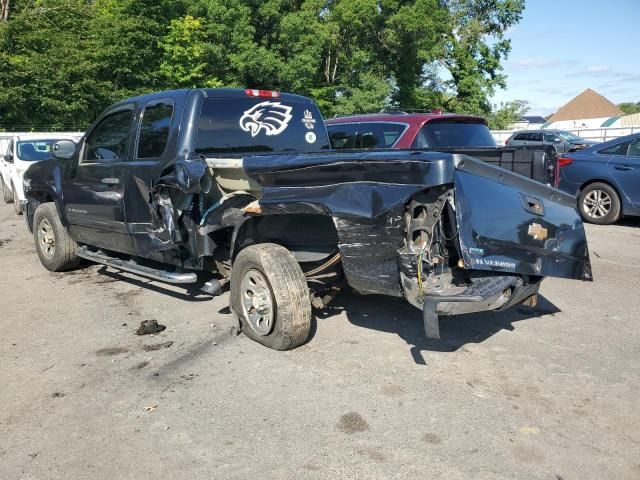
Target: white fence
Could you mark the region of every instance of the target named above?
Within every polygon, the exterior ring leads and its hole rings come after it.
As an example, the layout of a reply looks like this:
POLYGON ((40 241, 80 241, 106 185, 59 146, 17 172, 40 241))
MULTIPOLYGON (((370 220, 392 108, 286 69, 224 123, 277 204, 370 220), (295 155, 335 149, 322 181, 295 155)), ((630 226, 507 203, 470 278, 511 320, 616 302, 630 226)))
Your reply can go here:
MULTIPOLYGON (((568 131, 577 135, 585 139, 603 142, 631 134, 640 132, 640 126, 633 126, 629 127, 617 127, 601 128, 579 129, 568 129, 568 131)), ((504 143, 516 130, 496 130, 491 132, 499 145, 504 145, 504 143)))

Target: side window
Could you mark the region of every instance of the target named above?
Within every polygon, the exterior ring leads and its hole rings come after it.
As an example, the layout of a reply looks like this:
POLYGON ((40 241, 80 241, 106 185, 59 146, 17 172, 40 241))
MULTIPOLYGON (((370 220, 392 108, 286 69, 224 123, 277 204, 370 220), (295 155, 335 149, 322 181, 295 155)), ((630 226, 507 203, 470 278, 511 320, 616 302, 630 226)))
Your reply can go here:
POLYGON ((362 123, 358 125, 358 143, 360 148, 390 148, 394 145, 406 128, 405 124, 385 123, 362 123))
POLYGON ((640 157, 640 139, 635 139, 630 145, 628 149, 627 156, 633 156, 640 157))
POLYGON ((105 117, 88 136, 85 144, 85 148, 83 160, 89 162, 117 162, 126 159, 127 148, 130 135, 131 122, 133 113, 133 109, 126 109, 110 114, 105 117))
POLYGON ((136 158, 144 159, 161 157, 165 150, 169 136, 169 132, 173 114, 173 103, 169 101, 165 101, 145 107, 142 113, 137 153, 136 158))
POLYGON ((542 142, 542 133, 533 133, 531 134, 530 135, 530 141, 542 142))
POLYGON ((629 148, 630 142, 624 142, 622 143, 613 145, 604 149, 598 151, 599 154, 610 155, 626 155, 629 148))
POLYGON ((517 134, 514 138, 514 140, 522 141, 527 140, 527 134, 525 133, 519 133, 521 134, 517 134))
POLYGON ((546 142, 550 142, 554 143, 559 141, 560 139, 555 134, 551 134, 545 133, 544 136, 544 141, 546 142))
POLYGON ((357 125, 351 124, 345 124, 343 125, 327 125, 327 128, 329 135, 331 147, 335 149, 352 149, 356 148, 356 137, 357 125))

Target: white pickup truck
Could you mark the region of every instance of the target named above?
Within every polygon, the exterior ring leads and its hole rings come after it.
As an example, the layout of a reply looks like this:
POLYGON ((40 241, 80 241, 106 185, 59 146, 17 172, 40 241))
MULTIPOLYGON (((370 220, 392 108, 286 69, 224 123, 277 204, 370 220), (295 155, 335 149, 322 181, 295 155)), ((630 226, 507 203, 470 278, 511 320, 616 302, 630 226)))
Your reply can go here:
POLYGON ((0 184, 3 199, 6 204, 13 203, 16 214, 21 215, 21 205, 25 200, 22 179, 25 172, 33 163, 51 159, 52 146, 60 139, 72 140, 77 143, 80 139, 80 135, 53 133, 49 134, 43 133, 36 134, 17 134, 9 138, 0 158, 0 184))

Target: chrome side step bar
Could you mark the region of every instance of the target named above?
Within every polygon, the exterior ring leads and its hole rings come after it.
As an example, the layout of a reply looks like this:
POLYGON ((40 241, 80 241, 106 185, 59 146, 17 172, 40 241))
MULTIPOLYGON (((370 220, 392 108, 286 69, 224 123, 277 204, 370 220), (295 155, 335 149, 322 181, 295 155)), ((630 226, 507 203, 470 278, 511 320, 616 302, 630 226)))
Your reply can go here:
POLYGON ((120 270, 132 273, 166 283, 177 284, 189 284, 198 282, 196 273, 179 273, 156 269, 149 267, 143 266, 132 260, 123 260, 119 258, 113 257, 101 251, 97 252, 89 250, 85 247, 78 247, 76 252, 79 257, 120 270))

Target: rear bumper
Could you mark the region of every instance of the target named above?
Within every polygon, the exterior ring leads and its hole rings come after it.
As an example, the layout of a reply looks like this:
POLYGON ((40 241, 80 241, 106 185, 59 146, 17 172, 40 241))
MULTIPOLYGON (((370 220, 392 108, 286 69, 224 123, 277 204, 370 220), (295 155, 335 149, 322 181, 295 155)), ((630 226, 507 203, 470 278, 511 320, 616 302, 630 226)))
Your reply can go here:
POLYGON ((530 305, 535 305, 536 298, 542 279, 538 279, 526 284, 522 277, 513 275, 489 275, 474 279, 471 285, 463 287, 453 287, 436 294, 420 295, 417 283, 410 279, 403 277, 403 285, 406 298, 413 305, 423 310, 423 318, 426 338, 440 338, 438 315, 455 315, 473 313, 485 311, 501 311, 529 301, 530 305))

